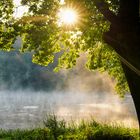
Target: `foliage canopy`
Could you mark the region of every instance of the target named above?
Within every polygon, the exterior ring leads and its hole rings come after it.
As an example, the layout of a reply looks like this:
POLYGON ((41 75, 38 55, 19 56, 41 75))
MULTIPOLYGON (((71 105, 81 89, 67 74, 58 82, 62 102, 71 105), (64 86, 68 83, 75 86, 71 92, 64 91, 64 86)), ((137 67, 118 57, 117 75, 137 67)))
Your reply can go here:
MULTIPOLYGON (((94 1, 90 0, 66 0, 64 5, 60 5, 60 0, 22 0, 21 5, 28 6, 29 10, 27 14, 22 17, 17 19, 13 16, 14 6, 12 0, 2 0, 0 3, 0 17, 1 21, 0 24, 0 49, 8 51, 13 50, 13 45, 19 35, 22 39, 22 43, 20 49, 21 52, 32 52, 33 56, 33 62, 41 65, 46 66, 54 61, 56 54, 59 54, 59 61, 58 65, 55 69, 56 72, 61 68, 70 68, 76 65, 76 60, 82 53, 86 53, 88 58, 86 66, 91 70, 97 69, 103 72, 106 71, 116 80, 116 91, 122 95, 128 91, 129 91, 127 84, 120 62, 119 58, 114 50, 104 43, 102 37, 103 33, 109 29, 109 23, 98 10, 95 5, 94 1), (77 24, 72 26, 65 26, 67 25, 59 26, 58 23, 58 11, 62 6, 71 7, 75 9, 79 14, 79 20, 77 24)), ((117 15, 118 4, 119 0, 106 0, 110 6, 110 9, 117 15)))

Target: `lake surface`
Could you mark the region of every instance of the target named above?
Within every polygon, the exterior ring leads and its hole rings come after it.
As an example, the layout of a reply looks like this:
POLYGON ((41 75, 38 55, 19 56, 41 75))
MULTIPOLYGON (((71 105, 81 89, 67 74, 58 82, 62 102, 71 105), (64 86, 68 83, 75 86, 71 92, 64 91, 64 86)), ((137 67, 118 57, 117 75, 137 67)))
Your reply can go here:
POLYGON ((136 114, 132 100, 130 95, 127 95, 124 100, 118 98, 117 96, 113 95, 109 95, 106 93, 98 94, 100 93, 78 93, 70 92, 66 93, 58 92, 53 92, 49 93, 45 92, 41 92, 19 91, 13 92, 11 91, 0 91, 0 128, 5 129, 27 128, 42 127, 43 125, 43 121, 45 118, 47 114, 51 114, 52 113, 56 114, 59 118, 63 118, 67 121, 72 120, 88 119, 92 117, 100 121, 114 123, 118 122, 122 122, 125 126, 132 127, 138 127, 137 119, 136 114))

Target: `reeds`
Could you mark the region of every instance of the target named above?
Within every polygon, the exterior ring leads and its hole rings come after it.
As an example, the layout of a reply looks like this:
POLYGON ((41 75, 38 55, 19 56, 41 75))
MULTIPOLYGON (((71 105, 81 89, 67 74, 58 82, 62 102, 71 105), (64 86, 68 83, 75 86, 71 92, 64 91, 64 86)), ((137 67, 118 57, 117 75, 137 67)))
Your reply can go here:
POLYGON ((56 115, 47 115, 46 119, 44 121, 44 128, 38 128, 30 130, 18 130, 20 129, 14 130, 0 130, 0 140, 139 140, 139 133, 138 129, 133 129, 122 127, 116 124, 117 125, 112 125, 102 124, 97 122, 93 119, 92 119, 89 121, 84 121, 84 120, 77 124, 74 121, 70 123, 67 123, 67 122, 63 120, 59 120, 56 115))

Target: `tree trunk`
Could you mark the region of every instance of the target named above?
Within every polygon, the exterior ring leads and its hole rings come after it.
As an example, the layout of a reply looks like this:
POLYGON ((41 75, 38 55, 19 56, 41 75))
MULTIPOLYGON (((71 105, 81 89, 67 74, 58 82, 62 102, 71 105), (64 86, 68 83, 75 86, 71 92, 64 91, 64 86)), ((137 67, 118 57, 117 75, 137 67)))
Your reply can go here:
POLYGON ((127 79, 131 94, 135 107, 138 119, 138 122, 140 122, 140 76, 138 76, 135 72, 130 69, 124 64, 122 62, 122 66, 125 73, 126 79, 127 79))
POLYGON ((137 114, 138 120, 140 125, 140 74, 137 73, 140 73, 140 32, 139 13, 139 0, 120 0, 120 6, 117 18, 116 19, 120 21, 116 23, 112 22, 110 27, 110 31, 105 33, 104 36, 104 38, 105 42, 112 46, 117 53, 118 53, 121 58, 121 60, 123 59, 131 65, 131 70, 126 63, 122 62, 122 64, 128 83, 134 103, 137 114), (136 72, 135 70, 136 67, 136 72))
POLYGON ((128 23, 133 23, 134 25, 134 22, 137 23, 139 19, 139 0, 120 0, 120 4, 119 13, 118 15, 122 21, 128 23))
MULTIPOLYGON (((137 33, 139 37, 140 35, 139 26, 139 0, 120 0, 120 6, 119 13, 118 15, 120 19, 123 24, 125 23, 126 25, 127 26, 125 31, 126 33, 124 33, 124 29, 122 29, 122 35, 126 35, 126 34, 127 32, 131 34, 133 35, 131 36, 135 36, 134 38, 129 36, 129 38, 128 38, 124 36, 126 44, 127 44, 128 50, 128 54, 131 54, 130 50, 134 52, 132 53, 136 55, 135 59, 134 60, 132 55, 128 55, 126 59, 129 60, 130 58, 133 59, 132 65, 136 66, 137 64, 137 68, 140 68, 140 56, 138 52, 140 52, 140 47, 139 49, 140 43, 140 41, 136 41, 139 39, 135 37, 137 33), (133 51, 132 49, 133 47, 133 51)), ((130 90, 134 103, 137 114, 138 120, 140 125, 140 76, 138 75, 127 66, 126 65, 122 63, 123 68, 127 79, 130 90)), ((123 28, 125 28, 124 25, 123 28)), ((125 52, 124 53, 125 55, 125 52)))

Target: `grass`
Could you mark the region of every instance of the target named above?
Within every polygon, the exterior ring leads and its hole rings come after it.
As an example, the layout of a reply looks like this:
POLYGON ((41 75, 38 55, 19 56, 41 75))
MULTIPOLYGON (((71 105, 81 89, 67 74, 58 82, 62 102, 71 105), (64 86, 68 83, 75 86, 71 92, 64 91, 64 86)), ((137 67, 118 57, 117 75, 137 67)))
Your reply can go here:
POLYGON ((110 126, 105 124, 101 124, 93 120, 89 121, 91 122, 80 121, 82 122, 78 125, 73 122, 69 124, 64 121, 65 120, 60 120, 58 121, 57 117, 54 115, 48 115, 44 121, 44 128, 38 128, 30 130, 18 130, 20 129, 14 130, 0 130, 0 140, 140 140, 139 137, 139 133, 137 129, 133 129, 122 127, 121 127, 117 125, 110 126))

